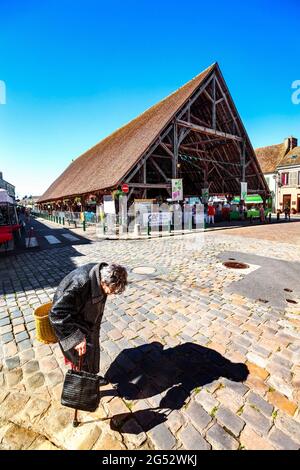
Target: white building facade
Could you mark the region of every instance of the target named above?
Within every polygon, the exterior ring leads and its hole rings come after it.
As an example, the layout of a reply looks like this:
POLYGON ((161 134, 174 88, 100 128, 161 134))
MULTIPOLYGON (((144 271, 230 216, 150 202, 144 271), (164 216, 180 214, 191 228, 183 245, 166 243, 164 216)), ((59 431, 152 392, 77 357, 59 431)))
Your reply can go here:
POLYGON ((256 153, 264 175, 270 190, 273 196, 273 211, 282 210, 283 212, 286 207, 290 207, 291 213, 300 213, 300 149, 297 138, 293 137, 289 137, 282 142, 284 143, 256 149, 256 153))

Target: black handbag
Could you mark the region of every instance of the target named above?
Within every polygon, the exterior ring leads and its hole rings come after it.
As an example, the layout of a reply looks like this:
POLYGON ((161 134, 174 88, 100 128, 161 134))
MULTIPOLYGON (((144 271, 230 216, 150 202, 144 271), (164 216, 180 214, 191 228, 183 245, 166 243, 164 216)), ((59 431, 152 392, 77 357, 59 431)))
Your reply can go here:
POLYGON ((73 426, 78 426, 77 417, 77 410, 93 412, 98 408, 100 400, 100 395, 99 382, 100 378, 98 375, 81 370, 82 364, 82 356, 80 356, 79 363, 79 371, 72 370, 68 370, 66 374, 63 386, 61 398, 61 404, 76 410, 73 426))

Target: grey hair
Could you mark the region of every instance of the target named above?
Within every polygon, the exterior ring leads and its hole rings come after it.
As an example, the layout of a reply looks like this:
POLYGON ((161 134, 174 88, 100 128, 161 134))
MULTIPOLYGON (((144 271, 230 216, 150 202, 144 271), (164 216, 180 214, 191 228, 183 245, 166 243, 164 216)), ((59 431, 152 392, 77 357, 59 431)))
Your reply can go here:
POLYGON ((127 277, 128 275, 126 268, 120 265, 116 264, 112 264, 107 266, 102 267, 100 271, 101 281, 108 286, 112 288, 114 293, 117 294, 123 293, 128 283, 127 277))

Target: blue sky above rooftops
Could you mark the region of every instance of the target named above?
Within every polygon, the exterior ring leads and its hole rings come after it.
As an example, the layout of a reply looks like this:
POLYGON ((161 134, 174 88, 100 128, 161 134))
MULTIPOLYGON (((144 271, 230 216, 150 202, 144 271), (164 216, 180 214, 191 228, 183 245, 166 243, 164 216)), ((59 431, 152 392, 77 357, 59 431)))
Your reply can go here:
POLYGON ((0 0, 0 79, 6 84, 6 104, 0 104, 0 168, 9 182, 16 185, 18 195, 41 194, 72 160, 106 136, 188 81, 214 62, 218 62, 254 147, 279 143, 291 133, 300 139, 300 105, 292 104, 292 83, 300 78, 300 62, 299 33, 300 5, 297 0, 254 0, 250 2, 226 1, 130 0, 44 0, 0 0))

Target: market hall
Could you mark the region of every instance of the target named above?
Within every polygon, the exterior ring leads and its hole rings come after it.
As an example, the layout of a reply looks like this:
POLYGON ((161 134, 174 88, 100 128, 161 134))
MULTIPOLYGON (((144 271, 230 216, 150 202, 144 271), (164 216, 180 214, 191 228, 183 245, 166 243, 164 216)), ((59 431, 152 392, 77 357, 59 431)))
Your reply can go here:
POLYGON ((128 201, 132 202, 143 199, 164 202, 172 201, 172 181, 182 180, 183 200, 207 202, 208 197, 222 197, 229 202, 236 196, 241 196, 241 183, 246 183, 247 195, 257 194, 264 203, 269 195, 269 190, 247 133, 233 101, 218 64, 214 63, 200 74, 173 93, 104 139, 72 162, 67 168, 51 185, 39 200, 40 209, 72 211, 94 210, 94 206, 103 202, 103 197, 121 193, 122 185, 126 184, 128 201))

